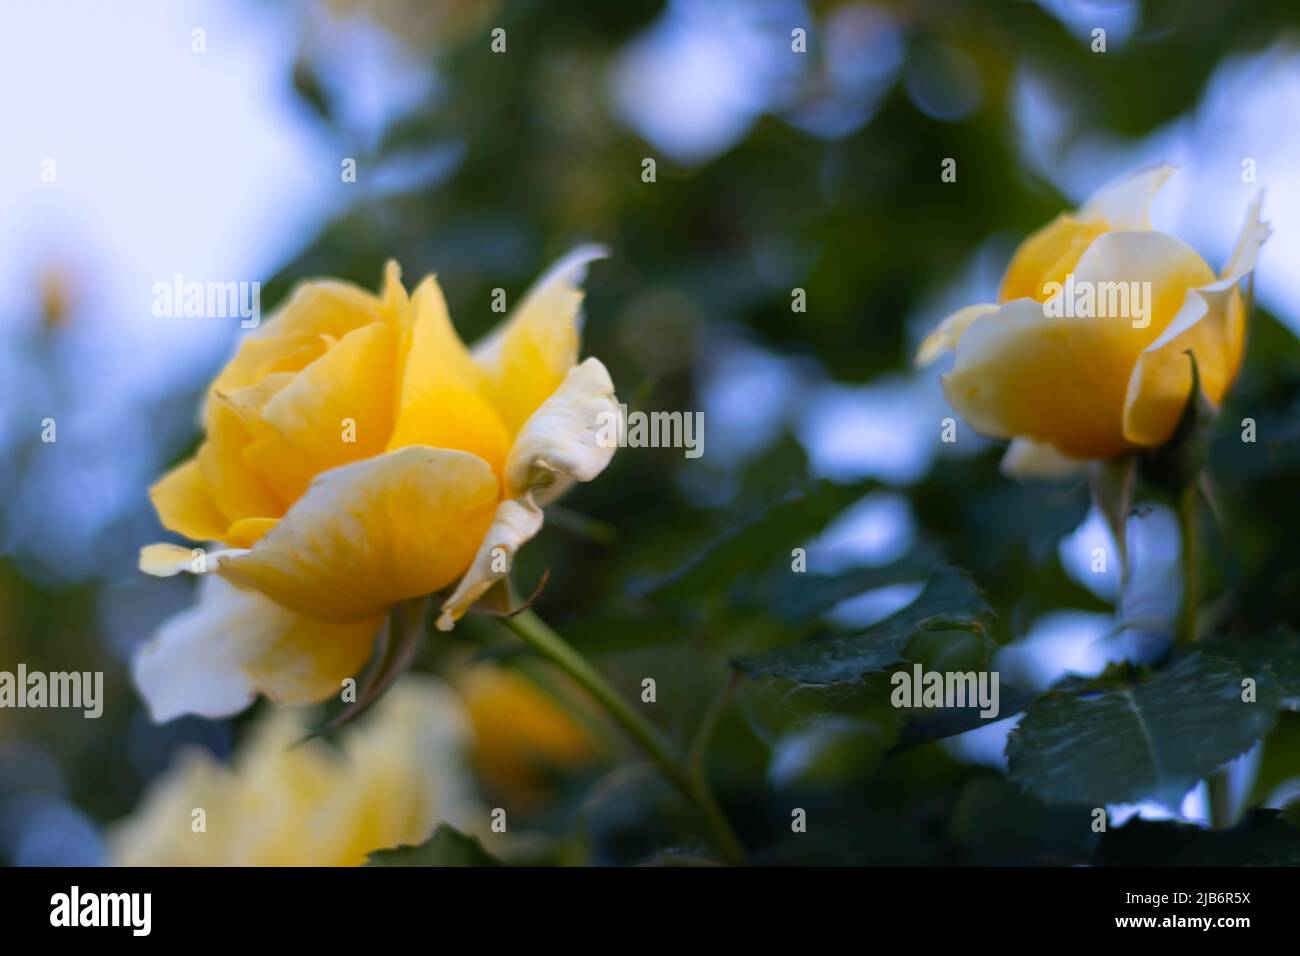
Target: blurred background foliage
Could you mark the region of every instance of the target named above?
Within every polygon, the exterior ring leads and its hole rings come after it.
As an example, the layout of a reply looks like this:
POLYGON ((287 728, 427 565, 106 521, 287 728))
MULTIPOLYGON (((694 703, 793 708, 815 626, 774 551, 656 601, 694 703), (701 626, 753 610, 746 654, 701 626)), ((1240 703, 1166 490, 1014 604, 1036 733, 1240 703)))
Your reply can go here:
MULTIPOLYGON (((1106 535, 1081 483, 1018 486, 997 471, 1001 449, 961 428, 955 445, 939 441, 946 410, 935 374, 910 369, 917 339, 951 307, 988 298, 1013 243, 1114 175, 1162 157, 1189 164, 1200 185, 1186 216, 1226 203, 1225 233, 1206 256, 1221 262, 1246 199, 1239 157, 1261 155, 1283 117, 1257 108, 1247 143, 1221 143, 1209 118, 1226 64, 1279 61, 1300 76, 1300 7, 1288 2, 823 2, 376 2, 317 6, 304 15, 384 31, 404 68, 434 77, 426 93, 380 124, 357 126, 346 108, 349 81, 306 39, 281 70, 285 96, 359 169, 357 183, 334 182, 336 214, 263 277, 263 305, 273 308, 299 279, 332 274, 374 289, 389 257, 412 279, 436 270, 463 338, 472 341, 493 324, 492 289, 514 301, 548 262, 581 240, 608 243, 613 255, 589 272, 583 352, 602 358, 631 409, 705 412, 704 456, 691 460, 675 449, 623 449, 601 479, 574 491, 516 563, 516 587, 525 594, 549 572, 535 609, 591 657, 634 700, 653 676, 658 700, 644 711, 685 747, 718 695, 724 696, 707 763, 722 803, 758 862, 892 864, 1132 863, 1300 859, 1272 830, 1300 775, 1300 746, 1285 675, 1240 770, 1244 822, 1227 836, 1179 825, 1206 815, 1198 790, 1157 804, 1155 791, 1113 803, 1110 834, 1093 833, 1088 794, 1051 793, 1006 776, 1004 746, 1010 725, 890 708, 888 673, 908 660, 965 670, 998 661, 1008 716, 1072 671, 1114 688, 1164 663, 1178 544, 1167 507, 1151 499, 1130 520, 1137 566, 1123 616, 1114 613, 1115 573, 1088 575, 1088 554, 1106 535), (807 641, 849 638, 874 655, 857 677, 825 683, 789 669, 788 650, 807 641), (807 54, 791 53, 790 30, 807 29, 807 54), (807 833, 791 833, 792 808, 807 810, 807 833), (1094 25, 1107 27, 1107 52, 1092 52, 1094 25), (945 157, 958 160, 957 182, 940 182, 945 157), (807 549, 807 573, 791 572, 794 548, 807 549), (504 55, 489 47, 493 27, 507 31, 504 55), (657 181, 642 181, 643 158, 656 159, 657 181), (807 311, 791 309, 794 288, 805 290, 807 311), (953 575, 921 590, 938 567, 953 575), (1121 659, 1139 671, 1103 671, 1121 659)), ((0 667, 103 669, 109 705, 98 722, 60 711, 0 711, 0 858, 11 863, 97 862, 101 826, 125 814, 183 741, 228 753, 249 719, 149 724, 126 674, 131 648, 188 599, 185 582, 138 582, 132 554, 158 532, 144 494, 148 479, 193 446, 196 399, 231 347, 229 339, 142 410, 153 442, 122 504, 93 539, 90 559, 63 565, 23 537, 37 456, 73 453, 40 442, 29 420, 4 445, 5 557, 0 563, 0 667)), ((1278 625, 1300 627, 1297 480, 1300 476, 1299 301, 1292 284, 1261 289, 1242 379, 1213 431, 1211 469, 1223 517, 1204 547, 1208 628, 1223 641, 1255 640, 1278 625), (1240 420, 1258 421, 1258 443, 1240 442, 1240 420)), ((520 800, 515 824, 549 834, 538 859, 610 863, 689 859, 700 851, 688 810, 614 738, 614 760, 551 779, 543 799, 520 800)), ((6 326, 6 348, 52 380, 80 372, 54 355, 73 330, 49 296, 43 309, 6 326)), ((466 653, 537 671, 491 618, 473 618, 451 638, 432 636, 417 666, 439 669, 466 653)), ((1280 228, 1261 270, 1300 273, 1296 232, 1280 228)))

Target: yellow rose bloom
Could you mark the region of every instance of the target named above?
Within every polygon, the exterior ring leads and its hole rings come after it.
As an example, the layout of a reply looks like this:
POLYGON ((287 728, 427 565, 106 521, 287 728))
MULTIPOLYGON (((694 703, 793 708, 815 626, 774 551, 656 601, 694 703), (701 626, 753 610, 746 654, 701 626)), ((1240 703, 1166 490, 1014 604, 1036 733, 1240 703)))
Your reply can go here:
POLYGON ((442 605, 438 626, 446 631, 492 585, 504 577, 514 553, 542 526, 542 506, 576 481, 589 481, 602 471, 614 453, 604 425, 620 412, 610 377, 599 359, 578 360, 582 278, 603 249, 583 246, 560 261, 538 281, 504 323, 471 350, 458 337, 436 278, 427 276, 409 296, 393 263, 380 296, 334 280, 303 283, 282 309, 248 337, 208 390, 204 412, 206 436, 195 456, 165 475, 149 492, 164 527, 195 541, 222 542, 210 552, 162 543, 141 550, 141 569, 156 575, 205 574, 197 606, 167 621, 135 661, 135 679, 156 721, 188 713, 215 717, 242 709, 259 693, 281 703, 322 700, 364 665, 388 608, 400 601, 455 586, 442 605))
POLYGON ((952 350, 956 356, 952 370, 942 378, 947 401, 977 433, 1012 441, 1002 467, 1012 474, 1060 474, 1084 463, 1164 443, 1173 433, 1193 383, 1187 350, 1194 352, 1205 397, 1217 406, 1235 378, 1242 357, 1246 318, 1240 282, 1254 270, 1258 250, 1270 232, 1259 219, 1260 199, 1252 203, 1233 254, 1218 276, 1193 249, 1173 236, 1150 228, 1149 203, 1174 169, 1165 166, 1148 169, 1104 187, 1079 210, 1061 216, 1025 240, 1013 256, 994 304, 969 305, 950 316, 921 344, 917 363, 925 364, 952 350))
POLYGON ((134 814, 112 827, 107 837, 113 862, 123 866, 349 866, 363 864, 369 851, 427 839, 443 819, 459 825, 484 815, 474 802, 472 780, 462 762, 470 728, 456 694, 434 678, 407 675, 376 705, 371 719, 348 727, 341 735, 339 749, 319 739, 294 746, 307 732, 305 721, 293 708, 278 708, 254 728, 252 737, 227 767, 204 749, 192 749, 152 784, 134 814))
POLYGON ((544 692, 519 675, 492 665, 473 666, 453 681, 463 698, 473 731, 471 758, 475 769, 489 791, 510 796, 516 805, 527 805, 544 795, 547 772, 574 769, 591 761, 598 753, 590 732, 544 692))

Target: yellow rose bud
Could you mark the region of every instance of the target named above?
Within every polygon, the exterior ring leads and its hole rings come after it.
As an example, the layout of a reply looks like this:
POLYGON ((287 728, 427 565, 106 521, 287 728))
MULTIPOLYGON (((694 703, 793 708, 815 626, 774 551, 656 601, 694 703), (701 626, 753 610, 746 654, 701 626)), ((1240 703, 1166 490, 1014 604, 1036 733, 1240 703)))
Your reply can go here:
POLYGON ((998 303, 967 306, 945 319, 920 347, 917 363, 929 363, 950 349, 957 354, 952 370, 942 378, 946 399, 977 433, 1012 441, 1002 468, 1016 475, 1053 475, 1068 472, 1084 462, 1164 443, 1173 433, 1193 383, 1189 349, 1195 356, 1205 397, 1217 407, 1237 374, 1243 350, 1246 316, 1239 284, 1254 269, 1257 253, 1270 231, 1259 219, 1260 198, 1252 202, 1234 252, 1219 276, 1184 242, 1150 227, 1150 200, 1173 170, 1167 166, 1148 169, 1104 187, 1079 210, 1061 216, 1025 240, 1014 255, 1001 284, 998 303))
POLYGON ((186 572, 207 575, 197 606, 166 622, 136 660, 135 679, 158 721, 189 712, 213 717, 239 710, 260 693, 282 703, 321 700, 364 665, 387 609, 397 602, 454 586, 437 622, 444 631, 507 572, 512 555, 542 527, 542 506, 575 481, 590 481, 608 465, 614 447, 601 439, 603 424, 620 409, 607 370, 595 357, 578 364, 581 280, 601 249, 584 246, 560 261, 537 283, 505 323, 470 350, 452 327, 441 289, 430 275, 408 296, 395 263, 390 265, 379 297, 340 282, 303 283, 282 309, 248 337, 208 390, 204 414, 206 437, 194 457, 168 473, 150 491, 163 526, 190 539, 223 543, 212 551, 159 543, 141 550, 141 569, 160 576, 186 572))
POLYGON ((262 720, 228 767, 203 749, 192 749, 150 786, 135 813, 112 828, 108 840, 113 861, 120 865, 175 866, 347 866, 363 864, 369 851, 427 839, 442 819, 461 825, 484 815, 473 797, 473 781, 462 761, 470 732, 465 714, 454 692, 432 677, 405 677, 376 705, 373 718, 343 730, 339 748, 318 739, 294 746, 308 732, 300 714, 289 708, 278 709, 262 720))

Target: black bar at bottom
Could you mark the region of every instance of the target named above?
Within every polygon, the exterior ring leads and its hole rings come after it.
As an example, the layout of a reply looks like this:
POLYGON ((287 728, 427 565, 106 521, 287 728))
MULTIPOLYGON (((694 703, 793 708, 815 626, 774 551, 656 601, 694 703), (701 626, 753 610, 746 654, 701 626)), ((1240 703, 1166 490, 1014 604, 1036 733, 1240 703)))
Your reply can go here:
POLYGON ((338 945, 352 939, 374 946, 377 936, 412 934, 434 946, 472 933, 492 942, 517 932, 540 944, 551 933, 561 938, 612 925, 658 933, 678 927, 696 934, 718 931, 729 938, 781 928, 852 927, 861 934, 880 926, 912 926, 927 940, 987 938, 987 932, 1051 931, 1066 937, 1104 935, 1277 933, 1295 925, 1300 869, 757 869, 689 868, 583 869, 377 869, 345 870, 289 869, 126 870, 94 869, 11 869, 0 872, 0 916, 7 941, 78 933, 83 941, 146 938, 214 943, 224 940, 338 945))

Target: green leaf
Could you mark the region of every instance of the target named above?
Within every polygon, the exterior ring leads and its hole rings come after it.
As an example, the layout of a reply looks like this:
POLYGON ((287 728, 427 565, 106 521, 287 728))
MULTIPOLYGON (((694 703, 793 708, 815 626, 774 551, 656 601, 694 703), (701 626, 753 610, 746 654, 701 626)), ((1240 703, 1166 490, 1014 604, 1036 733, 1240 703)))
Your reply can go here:
POLYGON ((841 486, 822 480, 786 496, 763 511, 726 532, 703 552, 674 572, 634 587, 633 595, 673 603, 705 593, 719 593, 740 575, 753 573, 780 559, 790 563, 793 548, 803 547, 841 510, 866 492, 870 486, 841 486))
POLYGON ((902 728, 895 749, 901 749, 933 740, 952 736, 987 725, 993 720, 1003 720, 1023 711, 1033 699, 1033 695, 1029 692, 1000 681, 999 688, 998 713, 995 719, 981 716, 981 708, 977 706, 903 710, 908 718, 902 728))
POLYGON ((762 604, 784 622, 801 623, 813 620, 843 601, 868 591, 891 585, 922 580, 938 562, 938 556, 930 549, 913 551, 898 561, 883 566, 855 568, 831 575, 808 573, 794 573, 785 567, 769 581, 760 582, 766 593, 758 596, 762 604))
POLYGON ((1263 634, 1247 638, 1223 639, 1206 645, 1206 649, 1218 655, 1231 658, 1241 665, 1245 676, 1255 676, 1255 672, 1266 672, 1278 679, 1281 696, 1285 699, 1300 697, 1300 634, 1283 627, 1277 627, 1263 634))
POLYGON ((882 621, 855 634, 820 638, 774 651, 741 657, 735 660, 735 666, 749 677, 780 677, 815 684, 855 681, 864 674, 878 671, 902 662, 907 643, 921 631, 940 628, 954 628, 983 632, 992 613, 978 589, 966 574, 949 566, 942 566, 931 576, 920 594, 911 604, 882 621))
POLYGON ((1263 741, 1258 765, 1246 805, 1254 807, 1263 804, 1283 785, 1300 777, 1300 713, 1285 710, 1280 712, 1278 722, 1263 741))
POLYGON ((1221 765, 1244 752, 1275 724, 1280 698, 1278 684, 1271 674, 1247 675, 1238 661, 1195 651, 1145 683, 1081 694, 1053 692, 1031 704, 1007 742, 1010 777, 1030 792, 1049 802, 1086 804, 1092 806, 1150 799, 1174 806, 1195 783, 1221 765), (1242 677, 1257 676, 1257 701, 1242 702, 1242 677))
POLYGON ((390 867, 485 867, 504 866, 502 862, 487 852, 476 838, 465 834, 442 822, 429 839, 419 845, 400 845, 396 847, 374 851, 369 854, 367 865, 390 867))

